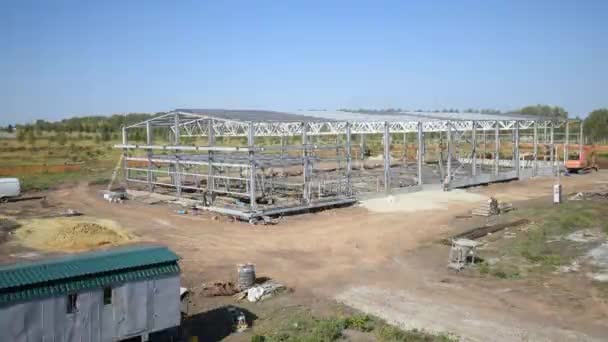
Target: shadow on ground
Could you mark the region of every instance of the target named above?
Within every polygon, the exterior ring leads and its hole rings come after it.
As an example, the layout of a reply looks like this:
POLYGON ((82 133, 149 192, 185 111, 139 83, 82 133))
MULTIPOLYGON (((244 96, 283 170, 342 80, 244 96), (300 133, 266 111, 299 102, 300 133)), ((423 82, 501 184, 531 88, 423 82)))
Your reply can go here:
POLYGON ((245 309, 236 306, 228 305, 187 317, 182 322, 184 337, 197 336, 201 342, 206 341, 219 341, 231 334, 235 331, 236 323, 235 310, 242 312, 245 316, 246 321, 249 326, 258 318, 255 314, 245 309))

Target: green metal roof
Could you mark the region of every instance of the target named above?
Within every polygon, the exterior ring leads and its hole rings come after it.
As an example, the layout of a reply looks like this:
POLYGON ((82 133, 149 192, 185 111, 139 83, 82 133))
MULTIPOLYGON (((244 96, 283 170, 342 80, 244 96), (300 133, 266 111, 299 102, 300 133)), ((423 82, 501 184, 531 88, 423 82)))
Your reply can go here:
POLYGON ((0 304, 16 301, 21 301, 37 297, 42 297, 77 292, 82 290, 106 286, 117 283, 155 278, 167 275, 179 274, 178 256, 167 248, 159 246, 134 246, 95 252, 85 253, 42 261, 16 264, 0 267, 0 304))

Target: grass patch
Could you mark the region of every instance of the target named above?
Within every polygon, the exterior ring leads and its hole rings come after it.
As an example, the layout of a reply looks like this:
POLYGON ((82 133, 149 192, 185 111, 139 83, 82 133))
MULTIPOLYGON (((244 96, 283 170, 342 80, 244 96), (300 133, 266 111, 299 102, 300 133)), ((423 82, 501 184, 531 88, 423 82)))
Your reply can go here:
POLYGON ((559 266, 571 263, 573 259, 579 256, 585 252, 585 246, 563 239, 563 236, 582 229, 601 229, 608 234, 608 213, 605 209, 605 203, 590 201, 570 201, 557 206, 520 210, 514 216, 531 219, 534 223, 528 226, 527 230, 518 232, 514 239, 501 239, 497 244, 495 255, 482 255, 485 260, 496 256, 499 260, 491 265, 485 262, 479 265, 478 271, 481 275, 490 276, 502 279, 515 279, 524 277, 533 273, 541 273, 553 271, 559 266))
POLYGON ((86 176, 80 171, 73 171, 75 172, 52 173, 30 174, 21 175, 20 179, 22 191, 38 191, 50 189, 60 184, 71 183, 75 183, 86 176))
POLYGON ((440 342, 457 341, 454 337, 443 334, 438 335, 418 330, 412 330, 406 331, 390 325, 379 319, 368 315, 355 315, 343 317, 339 317, 317 318, 308 313, 300 313, 286 320, 281 324, 275 327, 273 331, 262 334, 254 335, 250 341, 255 342, 327 342, 336 341, 342 339, 344 330, 349 329, 359 331, 364 333, 368 333, 379 341, 390 342, 440 342))

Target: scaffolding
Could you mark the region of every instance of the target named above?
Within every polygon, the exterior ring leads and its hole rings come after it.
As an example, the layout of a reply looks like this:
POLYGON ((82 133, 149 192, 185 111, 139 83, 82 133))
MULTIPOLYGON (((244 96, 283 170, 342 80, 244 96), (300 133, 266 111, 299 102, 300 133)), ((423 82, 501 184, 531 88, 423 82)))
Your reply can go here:
POLYGON ((356 113, 337 111, 299 111, 293 112, 178 109, 122 129, 122 143, 115 146, 123 151, 122 172, 126 187, 195 200, 203 209, 247 219, 349 204, 363 198, 421 190, 424 184, 441 184, 445 190, 494 182, 557 174, 560 166, 558 148, 562 148, 564 161, 568 159, 569 147, 574 148, 570 141, 578 141, 579 154, 582 147, 583 135, 581 122, 512 114, 396 112, 384 113, 356 113), (574 124, 579 127, 578 133, 571 133, 569 127, 574 124))

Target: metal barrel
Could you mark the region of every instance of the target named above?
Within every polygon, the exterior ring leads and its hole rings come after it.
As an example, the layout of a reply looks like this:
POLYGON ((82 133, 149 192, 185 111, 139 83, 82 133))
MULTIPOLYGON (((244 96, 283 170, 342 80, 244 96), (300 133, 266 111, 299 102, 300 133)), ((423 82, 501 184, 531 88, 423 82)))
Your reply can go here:
POLYGON ((238 278, 238 283, 237 281, 238 287, 242 290, 247 289, 253 286, 255 282, 256 278, 255 271, 255 265, 248 263, 246 264, 237 264, 238 278))

